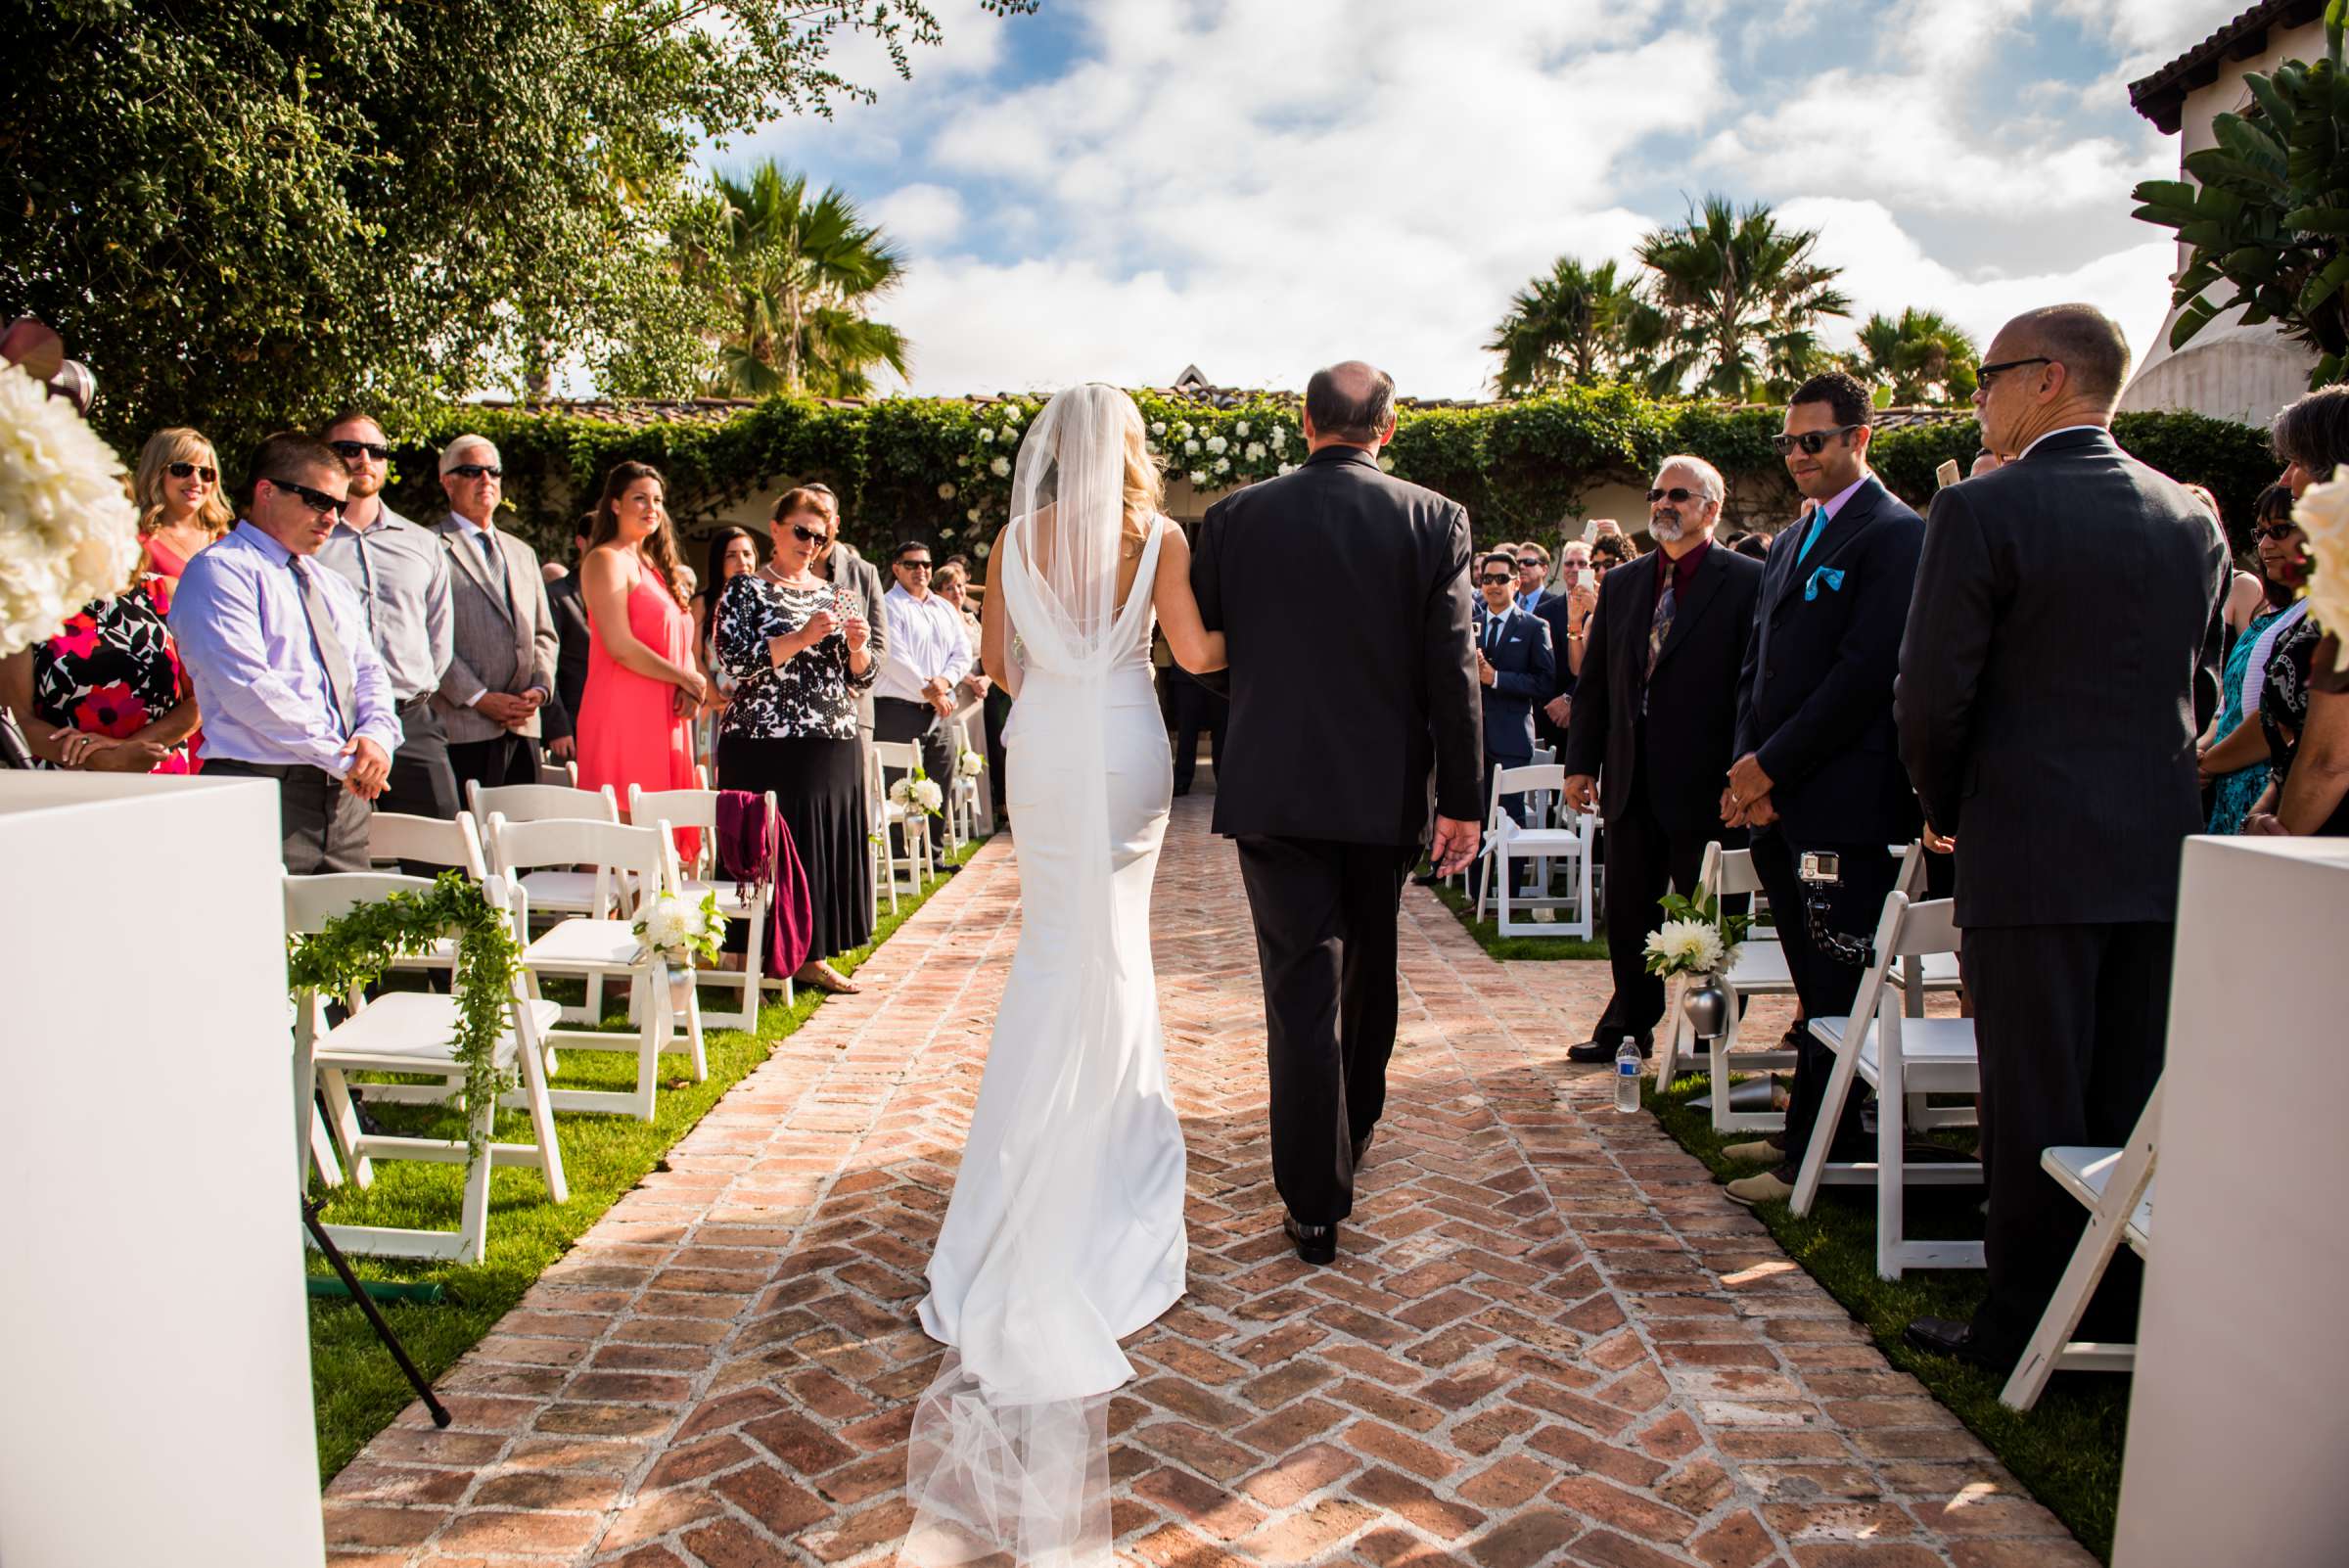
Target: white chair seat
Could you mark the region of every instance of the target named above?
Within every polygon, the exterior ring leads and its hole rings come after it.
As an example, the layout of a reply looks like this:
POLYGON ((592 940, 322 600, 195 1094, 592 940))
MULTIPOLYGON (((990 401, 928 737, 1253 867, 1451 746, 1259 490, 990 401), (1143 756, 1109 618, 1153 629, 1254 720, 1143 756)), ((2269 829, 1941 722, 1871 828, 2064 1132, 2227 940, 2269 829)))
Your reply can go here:
POLYGON ((593 910, 596 880, 595 873, 559 870, 536 870, 528 872, 520 878, 532 913, 583 913, 593 910))
MULTIPOLYGON (((1955 953, 1933 953, 1920 956, 1924 988, 1930 991, 1956 990, 1962 986, 1962 976, 1958 955, 1955 953)), ((1907 983, 1905 964, 1888 969, 1885 978, 1887 986, 1905 990, 1907 983)))
POLYGON ((1581 849, 1584 842, 1583 835, 1572 830, 1551 829, 1519 829, 1507 841, 1520 857, 1532 853, 1563 855, 1581 849))
MULTIPOLYGON (((2082 1146, 2053 1146, 2043 1150, 2042 1167, 2086 1207, 2094 1209, 2100 1204, 2110 1179, 2119 1165, 2125 1150, 2115 1147, 2082 1146)), ((2146 1191, 2123 1231, 2130 1246, 2142 1256, 2147 1251, 2152 1221, 2153 1193, 2159 1177, 2148 1179, 2146 1191)))
MULTIPOLYGON (((316 1060, 346 1070, 390 1072, 433 1071, 454 1060, 453 1041, 461 1016, 455 996, 433 993, 394 992, 386 993, 330 1030, 313 1047, 316 1060)), ((542 1034, 559 1021, 560 1004, 535 999, 529 1004, 531 1017, 542 1034)), ((511 1059, 514 1041, 510 1024, 501 1034, 496 1051, 501 1062, 511 1059)))
MULTIPOLYGON (((1979 1060, 1972 1020, 1963 1018, 1904 1019, 1901 1036, 1901 1051, 1911 1071, 1942 1066, 1974 1066, 1979 1060)), ((1860 1045, 1860 1069, 1871 1084, 1879 1078, 1878 1028, 1874 1019, 1860 1045)), ((1811 1030, 1828 1045, 1841 1047, 1850 1020, 1841 1016, 1810 1020, 1811 1030)))
POLYGON ((1734 990, 1749 993, 1773 993, 1793 991, 1790 972, 1782 945, 1776 940, 1749 940, 1741 945, 1736 961, 1731 967, 1727 980, 1734 990))
POLYGON ((642 945, 627 920, 573 918, 564 920, 532 941, 524 951, 523 960, 527 966, 561 971, 594 969, 615 972, 635 969, 642 945))

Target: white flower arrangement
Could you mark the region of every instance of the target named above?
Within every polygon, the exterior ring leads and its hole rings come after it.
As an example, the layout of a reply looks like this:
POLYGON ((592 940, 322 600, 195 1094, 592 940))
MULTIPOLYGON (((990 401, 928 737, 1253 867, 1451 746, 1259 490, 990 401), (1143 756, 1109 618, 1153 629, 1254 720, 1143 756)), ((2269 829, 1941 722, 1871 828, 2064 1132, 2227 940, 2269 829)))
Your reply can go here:
POLYGON ((1228 473, 1232 466, 1230 459, 1226 457, 1218 457, 1213 466, 1213 472, 1219 475, 1228 473))
POLYGON ((954 499, 956 494, 956 487, 951 482, 940 484, 937 491, 939 499, 948 501, 954 499))
POLYGON ((91 600, 111 597, 127 582, 139 552, 135 508, 121 488, 122 463, 67 399, 49 397, 45 385, 18 365, 0 365, 0 658, 13 654, 54 636, 69 617, 91 600))
POLYGON ((1243 455, 1246 460, 1252 463, 1262 461, 1267 455, 1267 449, 1262 442, 1250 441, 1244 450, 1243 455))
POLYGON ((998 478, 1009 476, 1012 470, 1012 465, 1008 459, 998 455, 990 464, 990 472, 998 478))
POLYGON ((1208 475, 1203 471, 1194 469, 1189 472, 1187 477, 1192 485, 1197 488, 1205 488, 1208 484, 1208 475))
POLYGON ((971 747, 962 747, 956 755, 954 772, 956 777, 974 777, 984 772, 987 764, 984 755, 971 747))
POLYGON ((1235 421, 1234 430, 1235 435, 1244 438, 1250 435, 1251 427, 1247 420, 1235 421))
POLYGON ((941 786, 928 778, 922 769, 916 767, 910 773, 895 782, 890 788, 890 801, 936 816, 942 811, 944 798, 941 786))
POLYGON ((1711 973, 1722 967, 1726 949, 1718 929, 1709 922, 1692 919, 1668 920, 1655 932, 1650 934, 1645 945, 1646 967, 1656 974, 1711 973))
POLYGON ((1205 442, 1206 450, 1212 454, 1221 454, 1226 451, 1229 443, 1225 438, 1220 435, 1209 437, 1205 442))
POLYGON ((1188 421, 1178 421, 1174 428, 1174 434, 1178 438, 1187 438, 1191 437, 1194 429, 1188 421))
POLYGON ((2310 619, 2336 638, 2335 671, 2349 668, 2349 465, 2337 467, 2330 481, 2310 485, 2293 506, 2292 519, 2305 532, 2310 560, 2307 589, 2310 619))
POLYGON ((697 905, 674 894, 662 893, 640 910, 631 928, 646 951, 677 968, 715 964, 728 920, 717 911, 714 892, 707 892, 697 905))
POLYGON ((1168 427, 1164 420, 1150 422, 1149 433, 1153 436, 1165 436, 1168 427))
POLYGON ((1186 439, 1183 443, 1183 450, 1186 455, 1197 455, 1201 450, 1201 442, 1196 439, 1186 439))
POLYGON ((977 432, 977 439, 983 443, 991 443, 996 439, 995 433, 991 427, 981 425, 977 432))

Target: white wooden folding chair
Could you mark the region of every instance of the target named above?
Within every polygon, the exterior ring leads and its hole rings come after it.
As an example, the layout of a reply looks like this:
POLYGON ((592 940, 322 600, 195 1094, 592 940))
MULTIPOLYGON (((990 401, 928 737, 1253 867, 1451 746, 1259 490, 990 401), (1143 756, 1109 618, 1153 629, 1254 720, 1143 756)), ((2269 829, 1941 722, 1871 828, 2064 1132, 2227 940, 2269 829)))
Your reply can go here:
MULTIPOLYGON (((1956 952, 1911 955, 1899 966, 1887 972, 1886 983, 1901 992, 1905 1011, 1911 1017, 1923 1017, 1926 995, 1936 992, 1956 992, 1962 989, 1960 966, 1956 952)), ((1926 889, 1926 852, 1919 841, 1912 840, 1903 847, 1895 847, 1901 858, 1895 886, 1914 902, 1923 899, 1926 889)))
MULTIPOLYGON (((461 1092, 464 1073, 452 1050, 461 1005, 455 995, 410 992, 340 998, 350 1010, 344 1022, 327 1027, 324 997, 306 989, 297 994, 294 1032, 299 1136, 315 1158, 328 1131, 343 1159, 317 1159, 320 1176, 330 1184, 372 1185, 374 1161, 393 1159, 464 1164, 468 1157, 468 1138, 431 1138, 365 1132, 352 1105, 351 1073, 433 1075, 438 1084, 375 1085, 371 1098, 443 1103, 461 1092), (314 1095, 326 1104, 325 1125, 312 1124, 314 1095)), ((480 1263, 484 1257, 491 1171, 496 1166, 526 1166, 541 1171, 552 1202, 564 1203, 568 1192, 542 1061, 542 1042, 558 1017, 556 1004, 528 995, 518 978, 507 998, 508 1023, 495 1047, 498 1068, 516 1073, 520 1088, 505 1101, 528 1108, 534 1143, 520 1144, 491 1141, 496 1102, 466 1106, 468 1129, 485 1147, 467 1173, 456 1231, 339 1224, 325 1227, 338 1246, 350 1253, 480 1263)), ((345 873, 285 879, 286 923, 289 933, 315 933, 337 915, 398 891, 430 891, 426 879, 380 873, 345 873)), ((518 895, 500 878, 490 877, 484 890, 519 932, 518 895)))
MULTIPOLYGON (((893 770, 902 775, 923 766, 922 749, 917 743, 876 741, 871 748, 873 771, 879 790, 879 809, 874 819, 880 825, 893 879, 899 860, 905 865, 908 894, 918 894, 924 878, 936 870, 936 845, 929 813, 909 803, 899 803, 890 798, 889 773, 893 770), (904 839, 901 858, 889 843, 891 827, 898 828, 904 839)), ((893 880, 892 908, 897 907, 893 880)))
POLYGON ((957 844, 994 831, 991 792, 983 770, 965 771, 960 763, 964 753, 985 760, 984 699, 975 699, 948 719, 955 748, 952 786, 948 792, 950 810, 960 813, 953 825, 957 844))
MULTIPOLYGON (((1796 1053, 1789 1049, 1737 1050, 1745 1000, 1753 996, 1793 994, 1795 990, 1783 946, 1774 928, 1758 925, 1750 929, 1725 981, 1731 997, 1726 1034, 1707 1042, 1706 1070, 1710 1078, 1711 1122, 1716 1131, 1779 1130, 1784 1127, 1784 1113, 1773 1110, 1739 1110, 1732 1102, 1732 1071, 1769 1073, 1793 1067, 1796 1053)), ((1707 844, 1693 897, 1701 902, 1708 897, 1718 900, 1760 894, 1763 887, 1746 849, 1726 850, 1717 841, 1707 844)), ((1682 1005, 1686 991, 1685 977, 1675 977, 1668 990, 1666 1029, 1656 1065, 1658 1084, 1669 1084, 1677 1074, 1680 1057, 1694 1046, 1693 1032, 1682 1005)))
MULTIPOLYGON (((460 811, 452 820, 378 810, 369 818, 370 860, 390 870, 408 865, 461 869, 470 881, 482 884, 488 875, 477 818, 469 811, 460 811)), ((397 970, 446 973, 453 969, 456 946, 455 938, 441 938, 424 951, 396 959, 391 967, 397 970)))
MULTIPOLYGON (((1960 940, 1950 899, 1913 903, 1898 889, 1888 896, 1873 943, 1873 960, 1864 974, 1849 1018, 1811 1018, 1811 1034, 1834 1049, 1835 1059, 1789 1207, 1798 1215, 1808 1215, 1822 1183, 1874 1183, 1877 1189, 1877 1268, 1881 1278, 1900 1279, 1907 1268, 1982 1268, 1985 1260, 1981 1240, 1909 1240, 1904 1233, 1905 1186, 1980 1183, 1983 1173, 1975 1161, 1910 1163, 1906 1158, 1906 1133, 1920 1122, 1912 1115, 1909 1096, 1935 1093, 1975 1096, 1981 1087, 1973 1020, 1909 1017, 1887 992, 1886 972, 1907 956, 1957 951, 1960 940), (1839 1119, 1858 1083, 1876 1089, 1878 1157, 1872 1162, 1830 1162, 1827 1155, 1839 1119)), ((1928 1125, 1958 1125, 1974 1119, 1970 1107, 1933 1113, 1928 1125)))
MULTIPOLYGON (((664 960, 644 950, 631 926, 636 899, 662 890, 678 892, 681 881, 669 823, 637 826, 569 819, 515 823, 493 814, 488 828, 492 869, 508 877, 536 865, 586 865, 596 883, 597 907, 612 913, 565 918, 528 942, 522 959, 530 995, 537 996, 541 976, 628 977, 635 1037, 589 1028, 556 1028, 545 1033, 547 1044, 571 1050, 634 1051, 638 1061, 634 1090, 596 1090, 557 1087, 550 1091, 555 1108, 653 1118, 661 1053, 688 1053, 695 1083, 707 1080, 707 1064, 698 999, 690 984, 683 988, 681 1038, 671 1000, 670 968, 664 960), (640 891, 623 899, 623 886, 640 891)), ((600 1023, 600 1014, 565 1008, 560 1016, 570 1022, 600 1023)))
POLYGON ((2042 1151, 2042 1167, 2073 1197, 2091 1210, 2088 1224, 2039 1324, 2000 1396, 2001 1403, 2016 1409, 2032 1409, 2054 1370, 2133 1371, 2136 1358, 2136 1343, 2078 1341, 2071 1338, 2118 1249, 2125 1243, 2142 1259, 2149 1254, 2163 1088, 2158 1081, 2124 1147, 2052 1146, 2042 1151))
POLYGON ((1538 763, 1496 769, 1488 806, 1488 826, 1477 859, 1481 862, 1475 915, 1481 921, 1490 902, 1496 907, 1498 934, 1589 939, 1596 925, 1591 892, 1590 818, 1563 806, 1564 767, 1556 763, 1538 763), (1569 890, 1563 896, 1549 892, 1548 869, 1560 859, 1569 863, 1569 890), (1503 808, 1503 796, 1526 794, 1529 825, 1522 826, 1503 808), (1517 911, 1550 910, 1565 917, 1547 922, 1518 917, 1517 911), (1533 878, 1539 891, 1529 894, 1518 890, 1520 875, 1533 878), (1564 820, 1553 824, 1547 817, 1553 807, 1564 820))
MULTIPOLYGON (((617 823, 622 820, 616 792, 608 785, 589 791, 563 784, 523 784, 484 788, 476 781, 466 782, 469 806, 486 845, 488 825, 494 815, 511 822, 550 820, 591 820, 617 823)), ((606 904, 596 898, 597 877, 570 866, 551 866, 533 870, 518 879, 526 895, 530 918, 543 926, 572 915, 596 917, 606 912, 606 904)), ((596 975, 588 978, 587 1006, 600 1018, 603 977, 596 975)), ((577 764, 568 763, 573 778, 577 764)))
MULTIPOLYGON (((632 784, 629 790, 629 814, 633 822, 665 821, 672 827, 702 828, 700 861, 681 878, 680 892, 687 900, 698 904, 706 894, 714 896, 717 910, 746 934, 743 969, 696 971, 696 985, 730 987, 738 992, 738 1005, 732 1012, 702 1011, 705 1026, 756 1031, 763 984, 780 984, 786 1005, 794 998, 791 976, 765 977, 762 972, 771 890, 715 875, 715 840, 719 792, 706 789, 647 792, 632 784)), ((776 799, 770 790, 763 797, 769 818, 780 822, 776 799)))

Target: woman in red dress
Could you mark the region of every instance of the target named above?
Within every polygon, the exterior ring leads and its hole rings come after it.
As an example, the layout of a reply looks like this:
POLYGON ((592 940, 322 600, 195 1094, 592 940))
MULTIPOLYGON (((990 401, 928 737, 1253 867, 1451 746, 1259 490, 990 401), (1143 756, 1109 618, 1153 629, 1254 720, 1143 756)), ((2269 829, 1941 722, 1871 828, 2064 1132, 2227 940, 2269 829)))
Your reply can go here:
POLYGON ((175 427, 159 431, 144 444, 136 470, 134 488, 142 545, 153 574, 174 584, 190 559, 223 534, 235 519, 221 488, 217 457, 211 443, 195 429, 175 427))
MULTIPOLYGON (((630 784, 652 791, 697 787, 688 723, 707 692, 694 651, 691 620, 678 585, 676 545, 665 505, 666 484, 658 471, 646 464, 625 461, 612 470, 594 514, 579 572, 591 634, 588 673, 577 718, 577 762, 580 787, 613 786, 624 808, 630 784)), ((678 851, 689 867, 699 854, 699 830, 678 829, 678 851)))

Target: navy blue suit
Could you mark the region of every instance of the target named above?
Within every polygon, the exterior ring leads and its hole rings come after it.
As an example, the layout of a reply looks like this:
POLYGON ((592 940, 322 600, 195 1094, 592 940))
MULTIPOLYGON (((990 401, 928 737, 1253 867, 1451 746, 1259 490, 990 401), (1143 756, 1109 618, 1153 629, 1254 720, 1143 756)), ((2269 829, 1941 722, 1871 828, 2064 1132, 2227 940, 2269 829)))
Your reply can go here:
MULTIPOLYGON (((1852 1005, 1863 970, 1828 956, 1812 942, 1798 866, 1805 852, 1833 851, 1841 859, 1841 882, 1826 895, 1825 922, 1831 931, 1870 937, 1898 872, 1889 845, 1914 837, 1921 816, 1900 758, 1893 707, 1901 645, 1923 541, 1923 521, 1870 475, 1812 538, 1813 519, 1793 523, 1772 547, 1739 680, 1736 756, 1754 755, 1771 781, 1776 822, 1754 832, 1750 850, 1773 910, 1804 1018, 1843 1016, 1852 1005)), ((1785 1141, 1789 1162, 1798 1162, 1812 1132, 1832 1062, 1832 1051, 1802 1032, 1785 1141)), ((1837 1157, 1859 1157, 1860 1095, 1849 1098, 1835 1136, 1837 1157)))
POLYGON ((1576 677, 1569 665, 1570 635, 1575 630, 1569 595, 1563 591, 1545 595, 1531 613, 1548 627, 1554 659, 1554 670, 1550 688, 1536 704, 1535 724, 1539 744, 1554 748, 1562 760, 1564 754, 1565 726, 1553 724, 1543 711, 1548 702, 1559 696, 1571 696, 1576 686, 1576 677))
MULTIPOLYGON (((1546 623, 1513 603, 1497 623, 1480 597, 1476 603, 1473 632, 1478 648, 1497 672, 1493 684, 1481 686, 1485 769, 1482 798, 1489 812, 1494 779, 1501 768, 1530 762, 1534 749, 1537 706, 1552 695, 1556 663, 1546 623)), ((1521 794, 1503 798, 1503 808, 1522 825, 1525 821, 1525 797, 1521 794)))

